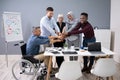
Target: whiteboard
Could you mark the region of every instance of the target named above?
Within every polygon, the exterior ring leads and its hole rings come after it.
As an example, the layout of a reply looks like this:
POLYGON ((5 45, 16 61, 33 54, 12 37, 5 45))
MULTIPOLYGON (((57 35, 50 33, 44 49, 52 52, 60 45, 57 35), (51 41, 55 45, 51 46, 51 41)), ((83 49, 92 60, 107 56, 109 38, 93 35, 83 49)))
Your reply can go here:
POLYGON ((23 40, 22 30, 21 19, 21 14, 16 12, 4 12, 3 15, 3 24, 5 36, 5 40, 8 42, 16 41, 20 41, 23 40))

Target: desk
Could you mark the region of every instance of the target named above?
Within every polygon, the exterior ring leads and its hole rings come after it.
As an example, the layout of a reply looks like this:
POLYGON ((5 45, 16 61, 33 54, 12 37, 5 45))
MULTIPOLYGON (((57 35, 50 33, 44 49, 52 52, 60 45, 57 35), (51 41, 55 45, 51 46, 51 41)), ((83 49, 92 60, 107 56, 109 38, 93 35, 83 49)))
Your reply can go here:
MULTIPOLYGON (((50 71, 52 63, 52 57, 55 56, 101 56, 114 55, 114 52, 111 51, 105 48, 102 48, 102 52, 104 52, 104 55, 103 53, 99 54, 95 54, 88 52, 90 51, 87 51, 83 50, 85 51, 81 50, 77 51, 78 54, 63 54, 61 49, 60 51, 56 48, 50 47, 52 48, 48 47, 47 47, 45 51, 44 56, 50 56, 49 65, 47 75, 46 80, 49 80, 50 74, 51 69, 50 71), (60 52, 60 54, 55 54, 51 52, 51 50, 60 52)), ((71 49, 67 50, 70 51, 70 50, 71 49)))

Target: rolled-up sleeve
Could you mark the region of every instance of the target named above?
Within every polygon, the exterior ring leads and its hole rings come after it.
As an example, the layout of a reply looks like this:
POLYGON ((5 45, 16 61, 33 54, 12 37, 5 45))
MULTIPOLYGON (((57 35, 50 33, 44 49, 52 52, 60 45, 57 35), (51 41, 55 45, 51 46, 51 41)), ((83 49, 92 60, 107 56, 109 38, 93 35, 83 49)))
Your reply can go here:
POLYGON ((52 19, 54 26, 56 32, 60 32, 60 30, 57 24, 56 23, 56 22, 54 18, 52 19))
POLYGON ((49 44, 50 42, 49 38, 47 37, 40 37, 42 36, 36 38, 36 42, 38 45, 43 44, 49 44))
POLYGON ((45 30, 42 29, 42 30, 41 32, 46 33, 48 33, 46 32, 49 31, 50 34, 48 35, 44 35, 47 36, 57 36, 57 34, 55 32, 50 26, 45 19, 42 19, 40 22, 40 24, 41 28, 43 28, 43 26, 47 31, 43 31, 45 30))

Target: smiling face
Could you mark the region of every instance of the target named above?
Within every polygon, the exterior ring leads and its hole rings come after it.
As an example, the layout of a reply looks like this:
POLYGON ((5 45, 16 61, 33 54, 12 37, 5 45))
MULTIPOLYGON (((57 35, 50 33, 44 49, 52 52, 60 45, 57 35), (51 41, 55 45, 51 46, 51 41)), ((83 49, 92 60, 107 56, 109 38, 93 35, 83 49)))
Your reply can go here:
POLYGON ((88 18, 84 15, 81 15, 80 17, 80 21, 82 24, 86 22, 87 22, 88 18))
POLYGON ((53 17, 54 13, 53 11, 47 11, 47 15, 49 19, 50 18, 53 17))
POLYGON ((54 17, 53 16, 54 12, 53 14, 54 9, 52 7, 48 7, 46 10, 46 14, 48 18, 54 17))
POLYGON ((68 13, 67 17, 69 20, 73 20, 73 16, 69 14, 68 13))

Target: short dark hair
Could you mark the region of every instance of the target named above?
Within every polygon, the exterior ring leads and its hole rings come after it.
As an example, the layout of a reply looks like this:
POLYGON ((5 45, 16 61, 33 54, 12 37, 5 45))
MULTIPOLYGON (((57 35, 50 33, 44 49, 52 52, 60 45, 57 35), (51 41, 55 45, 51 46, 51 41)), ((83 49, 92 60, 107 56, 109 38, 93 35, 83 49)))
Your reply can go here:
POLYGON ((45 10, 48 11, 53 11, 55 10, 51 7, 49 7, 45 10))
POLYGON ((80 14, 83 15, 87 17, 88 19, 88 14, 84 12, 80 14))
POLYGON ((40 26, 33 26, 33 30, 40 29, 40 26))

